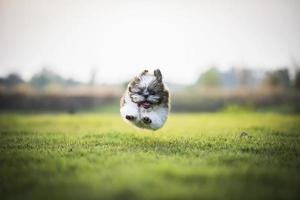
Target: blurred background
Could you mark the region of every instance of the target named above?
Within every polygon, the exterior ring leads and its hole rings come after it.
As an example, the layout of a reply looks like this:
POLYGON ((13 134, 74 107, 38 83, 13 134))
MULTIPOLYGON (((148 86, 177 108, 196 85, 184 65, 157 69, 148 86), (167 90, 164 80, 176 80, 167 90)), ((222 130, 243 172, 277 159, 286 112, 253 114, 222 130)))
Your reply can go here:
POLYGON ((300 1, 296 0, 172 0, 149 1, 143 0, 92 0, 88 1, 78 0, 0 0, 0 112, 66 112, 72 114, 83 112, 118 112, 120 98, 129 80, 144 69, 152 70, 160 67, 172 95, 172 112, 178 112, 255 111, 262 112, 267 111, 285 113, 300 113, 300 1))

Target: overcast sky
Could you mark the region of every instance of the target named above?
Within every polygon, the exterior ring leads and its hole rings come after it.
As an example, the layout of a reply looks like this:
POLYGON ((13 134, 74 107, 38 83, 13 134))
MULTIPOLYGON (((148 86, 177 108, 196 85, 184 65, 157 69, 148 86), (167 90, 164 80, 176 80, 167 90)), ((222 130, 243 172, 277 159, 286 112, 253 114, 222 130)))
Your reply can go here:
POLYGON ((110 0, 104 1, 82 0, 0 0, 0 76, 4 76, 10 72, 17 72, 28 79, 43 66, 47 66, 65 77, 72 77, 86 82, 90 76, 91 69, 96 69, 98 73, 97 82, 115 83, 126 80, 144 68, 160 68, 167 80, 180 83, 191 83, 198 77, 199 73, 212 65, 217 65, 224 70, 229 68, 233 65, 245 65, 258 68, 273 68, 291 64, 292 57, 300 63, 300 0, 206 0, 172 0, 168 1, 142 0, 110 0))

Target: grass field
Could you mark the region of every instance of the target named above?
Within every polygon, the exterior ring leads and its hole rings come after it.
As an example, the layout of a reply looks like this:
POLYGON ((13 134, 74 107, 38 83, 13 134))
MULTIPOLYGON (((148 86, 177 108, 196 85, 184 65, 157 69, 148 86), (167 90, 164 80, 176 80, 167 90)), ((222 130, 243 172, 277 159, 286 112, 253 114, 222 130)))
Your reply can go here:
POLYGON ((161 130, 155 132, 138 130, 123 122, 117 114, 45 115, 0 114, 0 189, 1 199, 273 199, 298 199, 300 182, 300 115, 290 115, 247 113, 217 113, 215 114, 175 114, 171 115, 165 127, 161 130))

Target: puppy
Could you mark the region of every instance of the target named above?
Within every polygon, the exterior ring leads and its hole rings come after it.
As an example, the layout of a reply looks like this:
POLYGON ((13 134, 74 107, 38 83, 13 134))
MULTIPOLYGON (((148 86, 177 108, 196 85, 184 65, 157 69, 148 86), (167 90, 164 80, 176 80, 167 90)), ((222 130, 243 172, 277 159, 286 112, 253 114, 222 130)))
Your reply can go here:
POLYGON ((162 75, 159 69, 158 69, 151 73, 147 70, 144 70, 141 74, 137 76, 131 81, 130 81, 124 94, 121 99, 120 104, 120 112, 123 119, 127 122, 129 122, 138 127, 147 129, 156 130, 162 127, 166 121, 168 116, 170 105, 169 96, 169 92, 164 83, 162 77, 162 75))

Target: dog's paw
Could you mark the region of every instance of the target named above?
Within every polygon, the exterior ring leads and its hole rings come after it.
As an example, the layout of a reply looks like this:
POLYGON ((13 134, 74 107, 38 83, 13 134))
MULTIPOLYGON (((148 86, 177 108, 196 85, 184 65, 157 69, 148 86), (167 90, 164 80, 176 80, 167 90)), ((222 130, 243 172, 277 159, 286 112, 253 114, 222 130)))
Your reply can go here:
POLYGON ((145 124, 151 124, 152 122, 152 120, 148 117, 143 117, 142 119, 145 124))
POLYGON ((126 119, 130 121, 136 120, 135 119, 135 117, 131 115, 126 115, 126 119))

